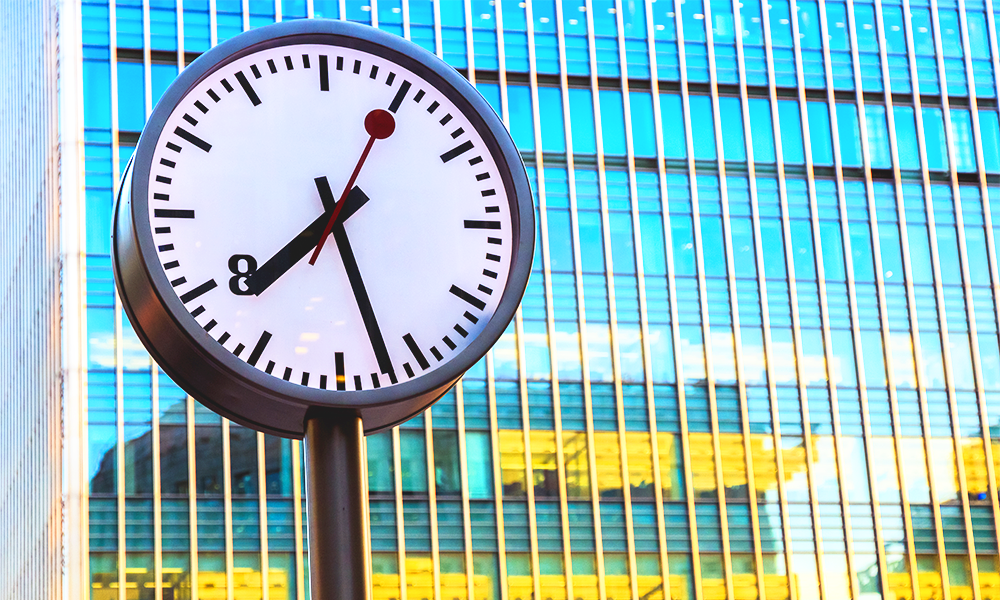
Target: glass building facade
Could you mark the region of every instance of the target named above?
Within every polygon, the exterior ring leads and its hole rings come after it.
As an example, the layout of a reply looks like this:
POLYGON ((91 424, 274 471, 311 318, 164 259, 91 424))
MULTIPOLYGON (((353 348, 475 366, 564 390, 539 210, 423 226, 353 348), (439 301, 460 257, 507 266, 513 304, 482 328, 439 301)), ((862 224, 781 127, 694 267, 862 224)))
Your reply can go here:
POLYGON ((81 109, 78 132, 62 132, 80 142, 80 306, 70 324, 83 352, 81 386, 64 403, 81 407, 83 442, 67 451, 85 461, 83 550, 88 574, 81 596, 99 600, 300 600, 308 597, 301 444, 247 430, 206 410, 172 383, 143 350, 115 295, 109 252, 113 191, 151 109, 179 70, 211 46, 251 28, 282 20, 317 17, 361 21, 410 39, 444 59, 473 81, 508 126, 525 160, 536 200, 538 230, 533 272, 520 311, 496 347, 434 408, 403 426, 367 438, 374 600, 1000 599, 1000 440, 1000 245, 1000 128, 999 6, 984 0, 121 0, 84 0, 60 20, 80 84, 61 87, 81 109))

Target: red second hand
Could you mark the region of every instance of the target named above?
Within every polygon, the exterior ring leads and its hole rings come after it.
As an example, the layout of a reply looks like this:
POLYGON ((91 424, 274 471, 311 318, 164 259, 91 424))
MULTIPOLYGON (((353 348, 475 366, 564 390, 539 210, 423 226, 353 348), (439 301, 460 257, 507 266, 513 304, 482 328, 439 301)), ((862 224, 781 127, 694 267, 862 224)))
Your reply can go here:
POLYGON ((324 245, 327 238, 332 230, 335 222, 345 203, 345 199, 352 188, 365 162, 374 143, 378 139, 386 139, 394 133, 395 123, 392 114, 382 109, 376 109, 369 112, 365 119, 365 127, 370 136, 369 140, 349 180, 342 193, 309 261, 310 266, 314 264, 324 245))

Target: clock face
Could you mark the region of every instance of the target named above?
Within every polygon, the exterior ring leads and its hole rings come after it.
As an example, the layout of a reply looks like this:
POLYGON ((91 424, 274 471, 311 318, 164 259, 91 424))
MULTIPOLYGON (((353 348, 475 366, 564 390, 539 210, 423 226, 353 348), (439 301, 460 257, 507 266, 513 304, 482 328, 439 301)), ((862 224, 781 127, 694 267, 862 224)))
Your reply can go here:
MULTIPOLYGON (((470 85, 399 40, 383 40, 403 54, 375 42, 388 34, 345 23, 308 23, 298 28, 331 28, 341 35, 284 36, 247 44, 205 66, 194 63, 183 91, 169 90, 144 133, 124 185, 149 281, 186 341, 223 361, 234 378, 248 378, 289 398, 308 397, 314 406, 320 392, 381 403, 453 382, 486 351, 507 325, 523 292, 533 244, 533 220, 523 168, 500 122, 470 85)), ((121 283, 125 305, 148 345, 157 346, 159 324, 143 324, 142 311, 129 300, 126 286, 121 283)), ((126 261, 125 250, 115 250, 118 262, 126 261)), ((290 29, 280 24, 257 31, 290 29)))

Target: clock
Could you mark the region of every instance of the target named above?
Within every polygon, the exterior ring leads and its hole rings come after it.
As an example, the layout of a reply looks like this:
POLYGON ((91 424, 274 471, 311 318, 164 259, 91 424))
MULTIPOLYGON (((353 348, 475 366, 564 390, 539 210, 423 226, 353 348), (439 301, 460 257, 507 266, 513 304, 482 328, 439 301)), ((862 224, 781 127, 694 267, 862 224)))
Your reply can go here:
POLYGON ((422 411, 441 396, 496 342, 514 315, 527 283, 534 246, 534 213, 528 181, 520 155, 499 118, 473 86, 450 66, 412 43, 369 27, 336 20, 289 21, 250 31, 207 51, 180 74, 153 111, 123 178, 114 215, 113 252, 116 281, 127 314, 141 340, 163 369, 188 393, 217 412, 254 429, 289 437, 303 437, 306 420, 317 410, 338 409, 358 414, 367 433, 390 427, 422 411))

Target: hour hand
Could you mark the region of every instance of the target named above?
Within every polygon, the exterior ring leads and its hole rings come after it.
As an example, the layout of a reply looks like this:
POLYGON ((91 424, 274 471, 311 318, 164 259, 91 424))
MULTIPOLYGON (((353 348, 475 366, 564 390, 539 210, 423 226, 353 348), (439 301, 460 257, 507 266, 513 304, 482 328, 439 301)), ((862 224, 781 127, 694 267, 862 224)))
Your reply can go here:
MULTIPOLYGON (((258 296, 314 248, 321 238, 324 228, 333 214, 336 202, 332 198, 332 192, 325 176, 315 179, 318 190, 326 210, 293 239, 263 264, 251 275, 245 281, 250 292, 258 296)), ((337 216, 336 223, 341 224, 370 199, 359 187, 354 187, 344 201, 344 206, 337 216)))

